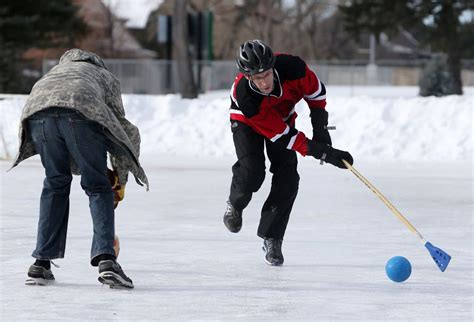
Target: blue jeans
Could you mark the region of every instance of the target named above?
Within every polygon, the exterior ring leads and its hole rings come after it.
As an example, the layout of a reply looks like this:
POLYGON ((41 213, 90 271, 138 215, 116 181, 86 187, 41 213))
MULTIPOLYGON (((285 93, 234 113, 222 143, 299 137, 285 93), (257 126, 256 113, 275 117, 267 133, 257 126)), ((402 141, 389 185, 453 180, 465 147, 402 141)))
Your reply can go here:
POLYGON ((69 213, 69 197, 72 178, 70 167, 70 158, 74 160, 81 174, 81 186, 89 198, 89 206, 93 223, 93 237, 91 251, 91 265, 97 266, 97 257, 102 254, 115 254, 113 247, 114 235, 114 217, 113 194, 110 183, 106 174, 107 166, 107 140, 100 124, 86 119, 74 110, 54 107, 34 114, 28 120, 27 130, 33 141, 45 170, 45 176, 40 202, 40 209, 36 249, 32 253, 33 257, 42 260, 49 260, 64 257, 69 213))

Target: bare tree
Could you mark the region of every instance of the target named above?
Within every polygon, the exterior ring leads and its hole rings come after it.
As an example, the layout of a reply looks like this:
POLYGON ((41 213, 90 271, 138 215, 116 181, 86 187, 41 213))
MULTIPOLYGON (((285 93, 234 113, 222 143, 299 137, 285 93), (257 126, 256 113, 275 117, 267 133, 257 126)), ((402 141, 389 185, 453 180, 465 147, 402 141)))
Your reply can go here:
POLYGON ((229 1, 227 4, 220 4, 218 11, 221 21, 228 27, 225 29, 229 30, 222 39, 222 44, 216 55, 217 58, 227 58, 234 55, 238 45, 244 41, 250 39, 260 39, 270 44, 272 44, 278 31, 274 30, 284 22, 282 16, 282 0, 242 0, 234 3, 229 1))
POLYGON ((275 31, 275 26, 281 25, 284 20, 282 9, 282 0, 245 0, 244 7, 246 17, 243 23, 243 27, 248 29, 250 32, 254 33, 256 37, 269 43, 273 42, 275 31))
POLYGON ((187 11, 188 0, 176 0, 174 7, 174 17, 172 25, 173 41, 173 48, 175 55, 175 59, 177 66, 179 90, 183 98, 188 98, 192 99, 197 97, 197 89, 194 80, 190 55, 189 50, 187 11))
POLYGON ((118 6, 118 2, 114 4, 111 4, 110 0, 106 0, 108 1, 103 1, 103 5, 104 5, 106 9, 105 14, 106 14, 105 27, 105 34, 107 41, 106 48, 104 48, 106 52, 108 57, 117 57, 116 48, 116 37, 117 39, 116 30, 116 18, 112 12, 117 12, 118 6))

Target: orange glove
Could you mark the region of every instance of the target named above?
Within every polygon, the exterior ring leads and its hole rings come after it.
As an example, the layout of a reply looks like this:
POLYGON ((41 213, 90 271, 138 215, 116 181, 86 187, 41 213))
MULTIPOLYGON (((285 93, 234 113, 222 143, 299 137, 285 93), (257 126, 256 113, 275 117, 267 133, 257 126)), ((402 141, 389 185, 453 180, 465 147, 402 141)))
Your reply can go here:
POLYGON ((116 208, 119 202, 124 199, 125 189, 125 185, 123 185, 119 184, 118 179, 118 175, 116 171, 117 170, 113 170, 107 169, 107 175, 111 184, 112 190, 114 193, 114 208, 116 208))

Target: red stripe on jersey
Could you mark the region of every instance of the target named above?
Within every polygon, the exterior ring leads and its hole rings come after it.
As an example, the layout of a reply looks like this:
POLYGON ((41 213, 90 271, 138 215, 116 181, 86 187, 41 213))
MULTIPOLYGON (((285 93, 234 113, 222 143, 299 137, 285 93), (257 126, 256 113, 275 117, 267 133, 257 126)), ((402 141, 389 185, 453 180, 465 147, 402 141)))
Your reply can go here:
POLYGON ((326 92, 322 93, 323 86, 313 71, 311 71, 306 65, 306 78, 301 79, 300 83, 302 87, 305 96, 304 98, 310 108, 324 108, 326 105, 325 93, 326 92))
POLYGON ((246 124, 250 126, 250 125, 247 120, 249 120, 246 117, 241 114, 231 112, 230 115, 230 119, 233 120, 239 121, 246 124))

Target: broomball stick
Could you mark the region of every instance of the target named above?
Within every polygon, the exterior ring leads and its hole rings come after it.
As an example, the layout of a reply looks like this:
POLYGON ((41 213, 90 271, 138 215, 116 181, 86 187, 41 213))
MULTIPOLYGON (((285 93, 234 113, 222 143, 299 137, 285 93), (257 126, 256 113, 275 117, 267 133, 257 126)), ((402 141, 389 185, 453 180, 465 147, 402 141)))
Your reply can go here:
POLYGON ((452 257, 441 249, 433 245, 423 237, 419 231, 403 216, 383 194, 370 183, 367 179, 345 160, 342 160, 345 166, 376 195, 382 200, 382 201, 399 220, 413 233, 418 236, 421 241, 429 252, 432 258, 442 273, 445 271, 452 257))

